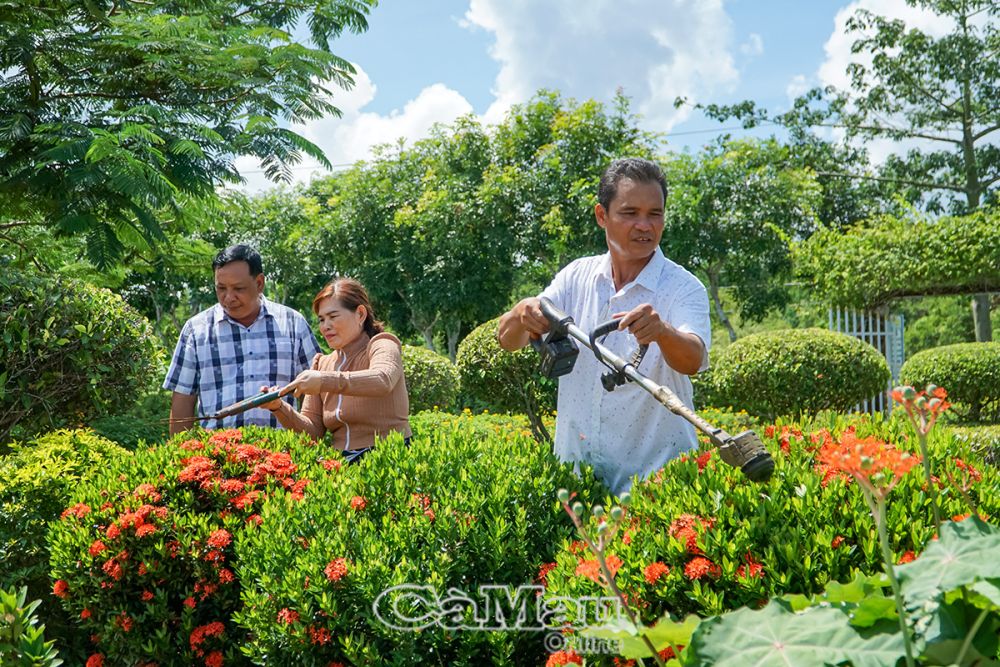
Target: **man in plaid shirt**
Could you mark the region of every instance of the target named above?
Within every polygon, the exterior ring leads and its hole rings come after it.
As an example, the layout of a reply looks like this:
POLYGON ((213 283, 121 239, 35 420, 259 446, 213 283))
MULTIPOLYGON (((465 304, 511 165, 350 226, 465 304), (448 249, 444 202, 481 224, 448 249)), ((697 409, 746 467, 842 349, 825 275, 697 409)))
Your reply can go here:
MULTIPOLYGON (((259 393, 262 387, 287 384, 310 365, 319 348, 306 319, 297 311, 266 299, 263 295, 265 281, 260 254, 246 245, 234 245, 219 252, 213 262, 217 304, 189 319, 181 331, 163 387, 173 391, 170 415, 170 435, 181 432, 194 425, 196 403, 198 417, 214 414, 224 407, 259 393)), ((204 422, 206 427, 237 427, 247 425, 281 427, 276 418, 266 409, 256 408, 225 418, 222 423, 204 422)))

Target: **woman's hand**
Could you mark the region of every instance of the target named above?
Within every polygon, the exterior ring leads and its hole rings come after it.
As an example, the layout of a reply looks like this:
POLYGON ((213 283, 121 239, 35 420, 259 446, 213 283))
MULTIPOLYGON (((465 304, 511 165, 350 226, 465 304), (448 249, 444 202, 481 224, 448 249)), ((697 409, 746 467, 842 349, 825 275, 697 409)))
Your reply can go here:
POLYGON ((310 370, 304 370, 291 382, 281 390, 281 395, 284 396, 293 391, 296 398, 300 398, 306 394, 317 394, 321 393, 324 373, 322 371, 310 370))
MULTIPOLYGON (((269 402, 265 403, 260 406, 261 408, 275 411, 279 409, 283 402, 280 397, 269 402)), ((265 385, 261 387, 260 393, 268 393, 277 390, 278 386, 269 387, 265 385)))

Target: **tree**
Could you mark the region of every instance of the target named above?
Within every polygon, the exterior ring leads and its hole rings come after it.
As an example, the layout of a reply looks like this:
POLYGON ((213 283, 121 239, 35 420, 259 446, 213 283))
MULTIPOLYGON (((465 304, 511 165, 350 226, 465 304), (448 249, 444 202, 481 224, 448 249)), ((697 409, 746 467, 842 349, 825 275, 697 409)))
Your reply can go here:
POLYGON ((723 142, 709 148, 697 156, 678 155, 667 162, 666 173, 669 186, 665 205, 663 242, 669 256, 680 264, 705 276, 716 313, 733 341, 738 337, 722 304, 719 292, 724 285, 731 286, 742 318, 759 321, 770 309, 785 305, 789 297, 783 281, 791 272, 790 240, 807 236, 817 227, 816 211, 820 201, 820 190, 811 171, 789 164, 789 150, 773 140, 723 142))
MULTIPOLYGON (((788 127, 831 126, 844 129, 847 142, 883 138, 898 142, 914 140, 919 143, 904 155, 891 156, 877 173, 843 172, 828 175, 853 179, 870 179, 900 188, 914 201, 919 201, 931 212, 965 213, 996 201, 1000 179, 1000 149, 996 142, 1000 122, 1000 34, 1000 5, 993 0, 907 0, 909 5, 930 11, 950 22, 951 31, 939 38, 860 8, 848 22, 848 30, 859 36, 852 46, 853 53, 870 57, 871 63, 855 62, 849 65, 850 89, 811 90, 786 114, 771 114, 750 102, 728 107, 709 105, 704 109, 719 120, 735 116, 751 126, 765 120, 788 127)), ((972 301, 977 340, 991 340, 988 296, 980 293, 972 301)))
POLYGON ((0 240, 15 241, 17 229, 42 224, 66 234, 84 234, 90 259, 103 268, 121 257, 126 247, 141 247, 165 240, 164 226, 179 209, 184 196, 213 197, 216 186, 241 180, 233 159, 241 155, 258 157, 270 178, 289 178, 289 167, 306 154, 326 164, 321 149, 277 123, 279 118, 299 122, 339 112, 327 98, 328 86, 351 86, 352 65, 331 53, 329 41, 346 30, 357 32, 367 29, 367 13, 376 0, 282 0, 262 4, 232 0, 179 0, 157 3, 114 0, 33 0, 0 5, 0 222, 0 240), (295 43, 289 33, 297 24, 308 25, 313 47, 295 43))

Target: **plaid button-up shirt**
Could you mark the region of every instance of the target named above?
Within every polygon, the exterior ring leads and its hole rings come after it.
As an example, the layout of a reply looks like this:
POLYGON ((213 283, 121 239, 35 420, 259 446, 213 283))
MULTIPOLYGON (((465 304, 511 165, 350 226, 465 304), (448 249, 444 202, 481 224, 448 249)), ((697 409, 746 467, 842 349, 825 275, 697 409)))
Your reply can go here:
MULTIPOLYGON (((199 397, 197 416, 213 415, 224 407, 258 394, 262 386, 285 385, 310 366, 313 358, 320 350, 305 318, 297 311, 261 297, 261 309, 257 318, 248 328, 230 318, 219 303, 191 318, 183 326, 163 385, 164 389, 199 397)), ((225 418, 221 424, 214 421, 202 422, 206 428, 233 427, 248 425, 280 427, 276 419, 268 410, 257 408, 225 418)))

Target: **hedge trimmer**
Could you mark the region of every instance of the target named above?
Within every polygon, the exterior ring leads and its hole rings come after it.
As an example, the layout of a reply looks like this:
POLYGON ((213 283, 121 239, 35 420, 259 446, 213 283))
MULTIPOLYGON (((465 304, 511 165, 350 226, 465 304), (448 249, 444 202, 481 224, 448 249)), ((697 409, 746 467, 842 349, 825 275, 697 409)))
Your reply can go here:
POLYGON ((756 433, 750 429, 734 436, 706 421, 690 409, 669 389, 652 381, 637 370, 649 345, 640 345, 626 362, 598 341, 619 327, 620 320, 612 320, 597 326, 589 336, 576 325, 571 317, 562 312, 548 299, 543 297, 540 301, 541 310, 550 323, 550 329, 542 339, 532 339, 532 345, 542 357, 540 368, 541 374, 553 379, 572 372, 579 350, 571 338, 575 339, 594 352, 597 359, 610 370, 601 376, 601 382, 606 391, 611 391, 627 382, 635 382, 669 410, 687 421, 707 436, 725 463, 739 468, 751 481, 764 482, 770 478, 774 467, 774 461, 756 433))
POLYGON ((180 420, 159 420, 162 421, 180 421, 185 422, 189 421, 194 422, 216 420, 220 422, 227 417, 244 412, 250 409, 258 407, 275 399, 280 398, 284 389, 282 388, 259 394, 232 404, 221 409, 217 412, 213 414, 200 417, 187 418, 180 420))

